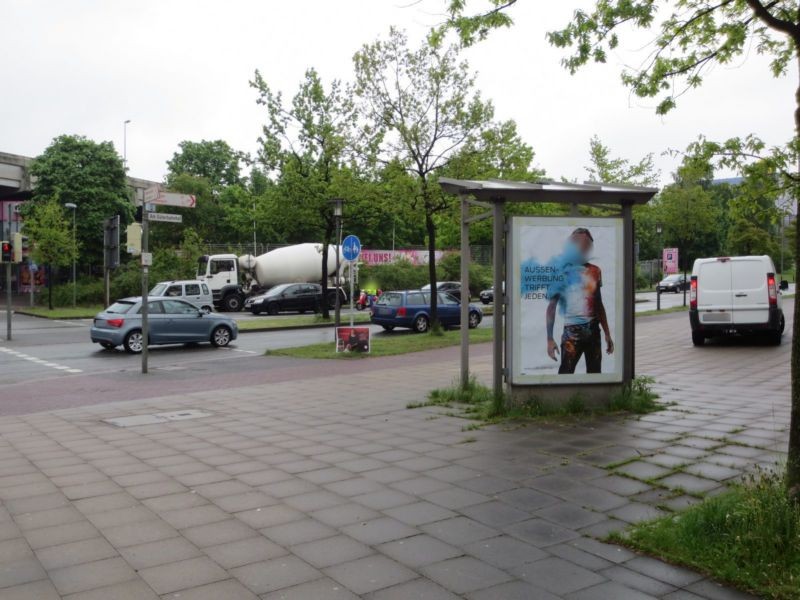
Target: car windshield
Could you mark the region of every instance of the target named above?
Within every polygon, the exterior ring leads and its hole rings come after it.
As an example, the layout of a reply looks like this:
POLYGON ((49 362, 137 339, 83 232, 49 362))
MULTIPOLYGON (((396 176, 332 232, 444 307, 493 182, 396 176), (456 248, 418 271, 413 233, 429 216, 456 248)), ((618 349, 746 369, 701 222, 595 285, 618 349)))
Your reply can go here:
POLYGON ((667 282, 676 282, 680 280, 681 279, 681 275, 677 274, 673 275, 669 275, 662 281, 667 282))
POLYGON ((118 301, 113 304, 103 312, 118 314, 124 314, 128 312, 134 304, 133 302, 125 301, 118 301))
POLYGON ((163 296, 167 288, 167 285, 162 283, 155 286, 150 290, 149 295, 154 296, 163 296))

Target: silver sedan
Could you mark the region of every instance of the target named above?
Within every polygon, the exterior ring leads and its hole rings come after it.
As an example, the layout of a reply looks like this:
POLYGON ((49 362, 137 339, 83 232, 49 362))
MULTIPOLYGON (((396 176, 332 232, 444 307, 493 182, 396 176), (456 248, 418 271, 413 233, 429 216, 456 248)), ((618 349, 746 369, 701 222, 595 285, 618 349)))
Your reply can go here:
MULTIPOLYGON (((238 336, 238 326, 233 319, 225 315, 204 311, 182 300, 165 297, 148 297, 148 345, 208 342, 217 347, 226 346, 238 336)), ((111 350, 121 344, 128 353, 140 353, 144 346, 141 311, 142 305, 140 296, 119 300, 102 312, 95 316, 91 329, 91 341, 111 350)))

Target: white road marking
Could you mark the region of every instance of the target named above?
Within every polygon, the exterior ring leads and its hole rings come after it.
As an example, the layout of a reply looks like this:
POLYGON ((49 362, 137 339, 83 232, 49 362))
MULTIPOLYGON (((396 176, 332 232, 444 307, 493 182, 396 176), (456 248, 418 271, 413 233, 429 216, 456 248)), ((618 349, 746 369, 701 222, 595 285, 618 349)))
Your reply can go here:
POLYGON ((36 364, 58 370, 70 373, 81 373, 82 370, 51 362, 8 348, 0 346, 0 351, 36 364))

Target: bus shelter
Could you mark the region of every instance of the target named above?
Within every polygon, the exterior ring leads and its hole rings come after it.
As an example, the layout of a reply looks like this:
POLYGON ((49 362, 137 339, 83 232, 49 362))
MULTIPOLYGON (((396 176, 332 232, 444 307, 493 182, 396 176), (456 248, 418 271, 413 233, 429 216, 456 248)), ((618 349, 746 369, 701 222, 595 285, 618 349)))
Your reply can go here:
MULTIPOLYGON (((534 398, 558 405, 579 394, 584 401, 599 405, 632 381, 634 374, 635 342, 634 298, 635 286, 634 225, 632 207, 646 203, 659 191, 655 188, 603 183, 574 184, 547 180, 534 183, 499 180, 466 180, 442 178, 438 181, 445 192, 459 197, 461 205, 461 289, 469 289, 469 229, 471 222, 493 218, 493 272, 494 296, 493 349, 493 389, 496 395, 506 391, 513 402, 534 398), (505 216, 505 206, 516 203, 559 203, 571 206, 565 216, 505 216), (477 206, 486 210, 476 215, 469 208, 477 206), (580 211, 581 206, 598 208, 602 211, 580 211)), ((469 379, 469 334, 466 326, 461 329, 461 381, 463 386, 469 379)), ((467 323, 469 303, 461 303, 461 323, 467 323)))

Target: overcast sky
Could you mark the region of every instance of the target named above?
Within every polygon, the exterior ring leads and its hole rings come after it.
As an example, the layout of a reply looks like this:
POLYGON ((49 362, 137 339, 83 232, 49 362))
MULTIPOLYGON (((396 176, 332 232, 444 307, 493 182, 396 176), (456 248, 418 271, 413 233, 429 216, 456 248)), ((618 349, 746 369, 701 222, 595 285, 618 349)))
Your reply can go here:
MULTIPOLYGON (((128 119, 127 152, 130 175, 161 181, 166 171, 166 163, 182 140, 222 139, 241 151, 254 152, 265 115, 248 83, 257 68, 272 87, 292 95, 308 67, 315 67, 325 79, 351 79, 353 53, 363 44, 386 34, 390 25, 402 26, 416 39, 441 20, 445 0, 293 0, 216 0, 4 0, 2 4, 4 57, 0 64, 0 151, 36 156, 59 134, 70 133, 113 142, 122 154, 124 120, 128 119)), ((545 33, 566 24, 575 8, 591 6, 589 0, 522 1, 513 11, 515 27, 493 33, 490 39, 465 52, 484 97, 494 100, 498 119, 515 119, 524 138, 536 151, 535 163, 553 177, 585 179, 589 138, 596 133, 616 154, 635 160, 652 151, 667 183, 677 160, 661 154, 669 148, 684 148, 702 132, 712 140, 755 132, 771 144, 781 144, 792 136, 795 75, 776 80, 770 76, 766 60, 754 53, 731 67, 714 69, 704 86, 681 98, 677 109, 664 118, 655 116, 652 103, 632 98, 619 79, 623 64, 640 64, 646 39, 639 35, 623 39, 620 51, 610 57, 607 65, 591 65, 572 77, 559 65, 564 53, 547 45, 545 33)))

